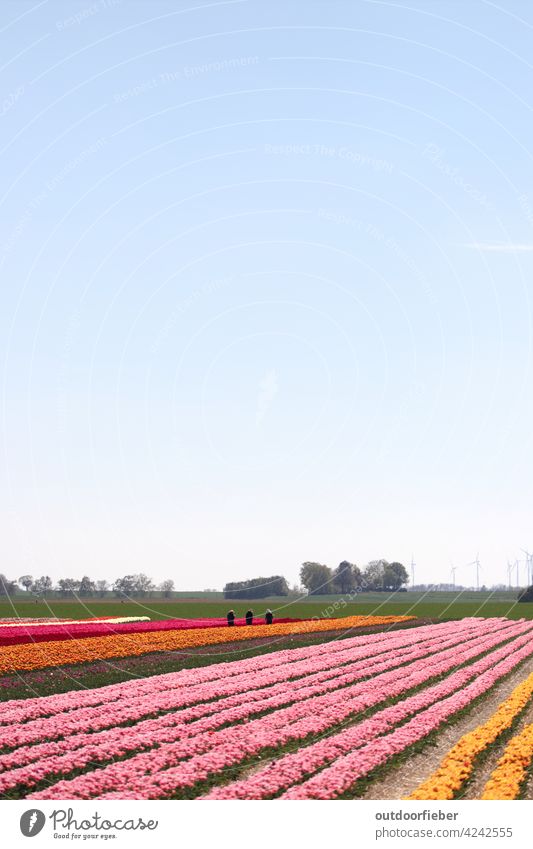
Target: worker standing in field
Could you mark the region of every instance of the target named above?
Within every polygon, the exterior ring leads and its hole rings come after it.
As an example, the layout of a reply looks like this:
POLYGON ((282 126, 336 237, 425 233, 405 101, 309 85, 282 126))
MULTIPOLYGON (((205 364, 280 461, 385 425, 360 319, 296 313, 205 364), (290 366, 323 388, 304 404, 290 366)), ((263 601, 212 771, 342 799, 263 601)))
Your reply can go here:
POLYGON ((235 624, 235 615, 233 610, 230 610, 227 614, 227 625, 230 626, 234 626, 235 624))
POLYGON ((247 625, 252 625, 253 623, 253 612, 252 610, 248 610, 245 615, 246 626, 247 625))
POLYGON ((273 614, 271 610, 269 609, 268 608, 265 614, 265 623, 270 626, 273 622, 273 614))

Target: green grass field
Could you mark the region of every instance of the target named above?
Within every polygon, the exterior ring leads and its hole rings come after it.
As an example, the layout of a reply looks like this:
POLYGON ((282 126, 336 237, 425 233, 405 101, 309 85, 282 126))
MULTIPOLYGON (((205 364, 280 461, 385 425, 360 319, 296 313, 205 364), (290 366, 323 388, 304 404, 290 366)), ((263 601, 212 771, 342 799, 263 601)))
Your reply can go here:
POLYGON ((319 617, 337 617, 361 614, 414 615, 426 618, 461 618, 469 616, 522 618, 533 619, 533 603, 517 603, 516 592, 499 591, 495 593, 466 591, 462 592, 403 593, 390 596, 380 593, 364 593, 348 603, 340 596, 318 596, 311 599, 277 598, 249 601, 224 601, 199 598, 168 600, 157 599, 128 601, 89 599, 78 602, 70 600, 35 601, 18 598, 0 603, 0 616, 84 618, 101 616, 144 615, 153 619, 211 617, 222 617, 231 606, 241 616, 249 606, 261 617, 268 606, 279 616, 300 618, 319 617))

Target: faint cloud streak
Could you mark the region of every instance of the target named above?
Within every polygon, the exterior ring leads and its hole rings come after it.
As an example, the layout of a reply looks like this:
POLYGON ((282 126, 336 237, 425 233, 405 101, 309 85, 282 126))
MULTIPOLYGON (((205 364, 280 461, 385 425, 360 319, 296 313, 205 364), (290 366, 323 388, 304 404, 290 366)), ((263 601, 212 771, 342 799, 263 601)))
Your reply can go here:
POLYGON ((533 252, 533 244, 511 243, 505 243, 501 244, 497 243, 469 243, 463 246, 465 247, 485 252, 500 252, 505 253, 528 252, 533 252))

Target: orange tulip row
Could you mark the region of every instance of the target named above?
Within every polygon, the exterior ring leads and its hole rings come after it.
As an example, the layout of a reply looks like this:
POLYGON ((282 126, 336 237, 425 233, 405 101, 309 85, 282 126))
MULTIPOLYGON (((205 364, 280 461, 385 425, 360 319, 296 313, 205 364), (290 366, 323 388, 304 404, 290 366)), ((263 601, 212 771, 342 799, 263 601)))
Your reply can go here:
POLYGON ((223 628, 209 628, 136 633, 45 642, 16 645, 0 648, 0 673, 101 660, 116 657, 135 656, 153 652, 178 650, 264 637, 284 636, 342 630, 381 625, 388 625, 414 619, 414 616, 351 616, 336 619, 304 620, 299 622, 252 626, 237 629, 223 628))
POLYGON ((523 731, 512 738, 505 749, 504 753, 499 760, 484 789, 481 799, 488 800, 512 800, 517 798, 523 783, 527 777, 529 768, 533 760, 533 724, 529 724, 523 731))
MULTIPOLYGON (((533 694, 533 672, 519 685, 515 688, 507 699, 501 703, 489 719, 483 724, 461 737, 457 744, 450 750, 434 773, 425 781, 407 798, 421 800, 444 800, 453 798, 472 774, 476 758, 505 731, 510 728, 515 719, 529 703, 533 694)), ((489 798, 511 798, 506 796, 492 796, 489 798)))

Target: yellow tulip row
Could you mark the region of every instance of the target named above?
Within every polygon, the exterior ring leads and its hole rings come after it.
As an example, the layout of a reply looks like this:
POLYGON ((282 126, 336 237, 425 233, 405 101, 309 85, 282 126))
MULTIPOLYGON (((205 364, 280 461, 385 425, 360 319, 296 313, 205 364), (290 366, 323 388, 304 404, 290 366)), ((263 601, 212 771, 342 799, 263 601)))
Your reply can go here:
POLYGON ((512 738, 505 749, 504 753, 499 760, 484 789, 481 799, 488 800, 509 800, 516 799, 519 794, 521 786, 527 776, 529 768, 533 760, 533 724, 529 724, 523 731, 512 738))
POLYGON ((462 737, 458 742, 447 754, 437 769, 426 781, 422 782, 412 794, 405 798, 420 800, 444 800, 453 798, 472 774, 476 758, 506 730, 510 728, 514 720, 525 709, 533 694, 533 673, 515 688, 507 699, 503 701, 487 721, 462 737))
POLYGON ((106 636, 22 644, 0 648, 0 673, 93 661, 126 656, 136 656, 152 652, 177 650, 264 637, 276 637, 336 630, 349 630, 362 627, 385 626, 414 619, 414 616, 376 616, 368 615, 314 620, 310 620, 235 628, 199 628, 110 635, 106 636))

